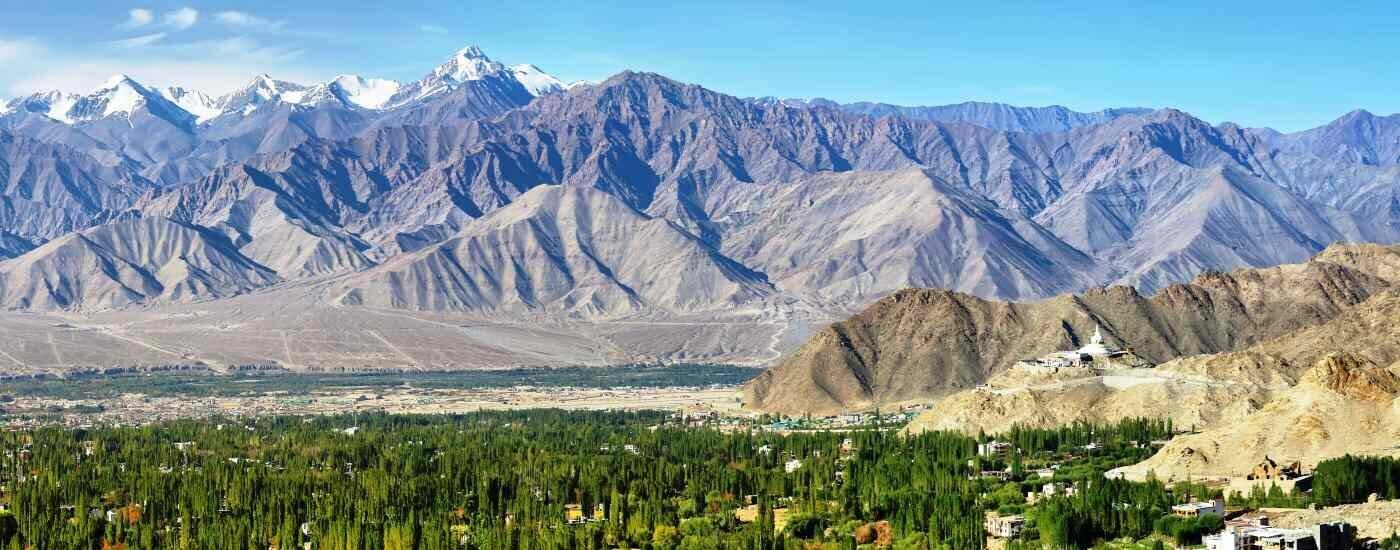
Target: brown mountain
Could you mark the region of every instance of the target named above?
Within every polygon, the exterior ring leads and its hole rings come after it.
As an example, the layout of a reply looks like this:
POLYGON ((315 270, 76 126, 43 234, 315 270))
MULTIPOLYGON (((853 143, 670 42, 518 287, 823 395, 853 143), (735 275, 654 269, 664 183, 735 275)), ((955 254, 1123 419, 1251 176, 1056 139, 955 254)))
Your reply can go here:
POLYGON ((1397 282, 1388 266, 1400 259, 1400 248, 1336 246, 1306 263, 1201 275, 1189 284, 1174 284, 1147 298, 1128 287, 1112 287, 1030 303, 1005 303, 948 291, 925 289, 902 291, 880 301, 859 314, 820 331, 795 353, 751 382, 745 389, 747 406, 781 413, 826 412, 932 398, 977 385, 1021 358, 1079 346, 1098 324, 1110 342, 1133 347, 1138 354, 1157 363, 1184 356, 1234 350, 1324 323, 1397 282))
MULTIPOLYGON (((1339 352, 1369 364, 1386 365, 1400 360, 1400 335, 1391 328, 1400 314, 1400 289, 1393 288, 1378 293, 1321 324, 1305 328, 1236 351, 1182 357, 1150 369, 1121 369, 1099 372, 1076 369, 1054 373, 1040 373, 1011 369, 991 377, 986 387, 962 391, 939 400, 910 424, 909 431, 954 430, 972 434, 1005 432, 1014 425, 1052 427, 1083 421, 1105 423, 1140 417, 1171 418, 1178 427, 1210 430, 1235 424, 1293 390, 1318 363, 1339 352)), ((1335 247, 1329 250, 1351 258, 1380 258, 1361 247, 1335 247)))

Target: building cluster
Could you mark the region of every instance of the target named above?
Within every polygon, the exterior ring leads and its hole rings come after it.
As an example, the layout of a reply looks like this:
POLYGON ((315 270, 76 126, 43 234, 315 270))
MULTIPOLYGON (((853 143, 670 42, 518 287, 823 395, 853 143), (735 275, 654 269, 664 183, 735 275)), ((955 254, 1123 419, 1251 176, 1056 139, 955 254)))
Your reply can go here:
POLYGON ((924 405, 903 406, 897 412, 881 412, 877 411, 861 412, 849 412, 831 416, 815 417, 778 418, 756 426, 757 428, 774 432, 785 432, 811 430, 841 430, 876 426, 886 429, 898 428, 908 424, 924 409, 924 405))
POLYGON ((1357 534, 1355 526, 1344 522, 1334 522, 1318 524, 1309 529, 1287 529, 1271 526, 1267 517, 1241 518, 1227 521, 1224 529, 1220 532, 1202 537, 1207 550, 1344 550, 1354 548, 1357 534))

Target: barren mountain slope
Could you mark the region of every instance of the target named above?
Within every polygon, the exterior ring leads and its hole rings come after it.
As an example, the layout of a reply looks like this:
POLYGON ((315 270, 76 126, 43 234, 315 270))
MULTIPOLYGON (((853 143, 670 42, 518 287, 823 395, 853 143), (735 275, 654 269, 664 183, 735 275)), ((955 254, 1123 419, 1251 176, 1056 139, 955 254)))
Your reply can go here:
POLYGON ((757 302, 773 291, 764 277, 730 260, 670 222, 640 213, 611 195, 588 188, 546 186, 528 192, 509 205, 467 226, 461 234, 424 250, 399 256, 380 266, 346 279, 334 293, 345 304, 443 311, 548 311, 586 317, 626 315, 650 311, 675 313, 723 309, 757 302))
POLYGON ((246 258, 222 237, 198 228, 161 218, 144 218, 120 221, 60 237, 16 258, 0 262, 0 305, 8 309, 102 309, 163 301, 185 301, 226 297, 271 284, 279 280, 273 271, 246 258))
POLYGON ((1305 373, 1296 386, 1284 392, 1252 414, 1201 433, 1176 437, 1148 460, 1124 470, 1131 476, 1140 477, 1150 471, 1164 479, 1179 479, 1187 476, 1220 475, 1244 475, 1266 456, 1282 463, 1300 461, 1309 467, 1324 459, 1345 454, 1400 454, 1400 380, 1400 372, 1396 366, 1383 367, 1348 352, 1325 356, 1305 373))
POLYGON ((1302 264, 1201 275, 1192 284, 1170 286, 1148 299, 1123 286, 1092 290, 1080 296, 1063 296, 1037 303, 1000 303, 942 290, 912 290, 899 292, 851 318, 820 331, 799 350, 746 386, 747 404, 758 409, 791 413, 820 412, 935 397, 980 383, 1020 358, 1077 347, 1096 324, 1103 326, 1108 340, 1133 346, 1139 355, 1160 362, 1187 355, 1236 349, 1327 321, 1392 284, 1387 281, 1337 263, 1314 261, 1302 264))
MULTIPOLYGON (((913 420, 906 429, 910 433, 938 430, 960 431, 968 434, 1005 432, 1016 426, 1053 428, 1081 422, 1112 423, 1127 418, 1169 418, 1182 429, 1213 426, 1223 418, 1239 418, 1254 411, 1278 392, 1288 388, 1288 380, 1277 380, 1270 384, 1189 376, 1178 376, 1160 369, 1110 371, 1102 376, 1087 372, 1062 371, 1056 375, 1035 375, 1012 370, 995 375, 985 388, 961 391, 940 400, 913 420)), ((1235 353, 1235 361, 1248 361, 1256 358, 1235 353)))
POLYGON ((38 244, 66 233, 106 222, 116 218, 154 187, 150 182, 123 166, 104 165, 81 150, 58 144, 46 143, 0 130, 0 235, 8 234, 8 238, 0 237, 0 259, 22 251, 22 243, 38 244))
POLYGON ((780 287, 820 302, 841 305, 861 302, 863 296, 878 295, 913 286, 946 288, 978 295, 1037 297, 1091 286, 1106 277, 1105 269, 1018 213, 1005 211, 961 187, 952 186, 919 168, 888 172, 855 172, 815 175, 792 183, 748 188, 754 195, 742 208, 716 223, 723 235, 723 251, 737 260, 768 274, 780 287))

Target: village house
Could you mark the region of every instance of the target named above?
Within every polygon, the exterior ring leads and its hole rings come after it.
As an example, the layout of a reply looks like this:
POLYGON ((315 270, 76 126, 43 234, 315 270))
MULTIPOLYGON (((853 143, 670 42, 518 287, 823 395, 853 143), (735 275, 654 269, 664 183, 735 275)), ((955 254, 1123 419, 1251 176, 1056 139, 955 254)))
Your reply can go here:
POLYGON ((1214 514, 1223 517, 1225 514, 1225 505, 1223 499, 1216 498, 1209 501, 1195 501, 1183 504, 1179 504, 1172 506, 1172 514, 1178 517, 1191 518, 1203 516, 1209 514, 1214 514))
POLYGON ((1077 492, 1076 488, 1072 485, 1061 483, 1047 483, 1042 486, 1042 494, 1047 497, 1058 495, 1070 496, 1074 496, 1077 492))
POLYGON ((1267 517, 1227 521, 1222 532, 1204 536, 1202 540, 1207 550, 1345 550, 1353 547, 1356 536, 1356 527, 1344 522, 1320 523, 1309 529, 1284 529, 1271 526, 1267 517))
POLYGON ((984 523, 984 527, 988 535, 998 538, 1007 539, 1017 538, 1021 535, 1025 524, 1025 518, 1020 515, 1015 515, 1001 516, 991 511, 985 518, 984 523))
MULTIPOLYGON (((1003 470, 983 470, 979 475, 983 478, 993 478, 1002 481, 1008 481, 1011 477, 1010 472, 1003 470)), ((969 479, 974 479, 978 476, 970 476, 969 479)))
POLYGON ((600 503, 595 505, 591 516, 585 516, 583 507, 579 504, 567 504, 564 509, 565 519, 566 523, 571 525, 602 521, 605 516, 605 510, 603 505, 600 503))
POLYGON ((978 445, 977 450, 978 456, 985 457, 1006 457, 1010 452, 1012 447, 1010 443, 993 440, 978 445))

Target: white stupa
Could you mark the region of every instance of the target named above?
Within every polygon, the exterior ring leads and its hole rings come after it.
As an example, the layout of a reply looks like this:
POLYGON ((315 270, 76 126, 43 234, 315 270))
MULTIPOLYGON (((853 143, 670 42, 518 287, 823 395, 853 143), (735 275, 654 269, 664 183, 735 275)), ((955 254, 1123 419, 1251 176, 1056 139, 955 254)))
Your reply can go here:
POLYGON ((1095 357, 1104 356, 1108 356, 1117 352, 1118 350, 1104 345, 1100 327, 1096 325, 1095 331, 1089 343, 1077 350, 1077 354, 1095 357))

